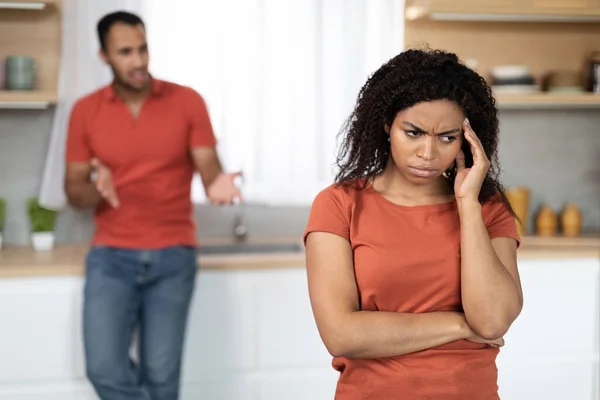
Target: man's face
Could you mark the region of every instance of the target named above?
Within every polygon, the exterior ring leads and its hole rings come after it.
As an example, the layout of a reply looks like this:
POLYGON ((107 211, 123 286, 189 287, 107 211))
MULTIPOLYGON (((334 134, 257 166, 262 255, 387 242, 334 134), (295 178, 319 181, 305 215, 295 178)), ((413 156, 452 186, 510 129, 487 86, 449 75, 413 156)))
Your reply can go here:
POLYGON ((116 23, 110 29, 106 38, 106 50, 101 51, 101 56, 106 63, 111 67, 115 79, 118 84, 130 90, 137 91, 142 91, 148 87, 150 80, 148 69, 149 57, 144 26, 140 25, 133 26, 123 23, 116 23))

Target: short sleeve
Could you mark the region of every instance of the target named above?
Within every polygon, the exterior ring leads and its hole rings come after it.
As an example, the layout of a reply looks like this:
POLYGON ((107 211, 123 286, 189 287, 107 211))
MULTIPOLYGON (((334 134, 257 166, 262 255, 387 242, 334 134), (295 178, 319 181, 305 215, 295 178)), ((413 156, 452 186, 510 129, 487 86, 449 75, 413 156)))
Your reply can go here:
POLYGON ((216 145, 216 140, 205 101, 201 95, 192 89, 189 89, 191 93, 187 106, 190 130, 189 135, 189 144, 190 148, 203 147, 211 147, 216 145))
POLYGON ((326 232, 338 235, 350 241, 350 228, 349 219, 346 212, 345 199, 343 191, 334 189, 332 186, 318 193, 311 206, 307 225, 303 235, 303 240, 305 244, 308 234, 314 232, 326 232))
POLYGON ((498 196, 484 205, 484 221, 490 238, 505 237, 514 238, 517 242, 519 248, 521 241, 520 235, 518 234, 516 220, 509 210, 506 204, 498 196))
POLYGON ((85 109, 84 105, 80 100, 74 104, 70 114, 67 131, 67 137, 65 155, 67 162, 88 162, 91 158, 92 154, 87 137, 85 119, 85 109))

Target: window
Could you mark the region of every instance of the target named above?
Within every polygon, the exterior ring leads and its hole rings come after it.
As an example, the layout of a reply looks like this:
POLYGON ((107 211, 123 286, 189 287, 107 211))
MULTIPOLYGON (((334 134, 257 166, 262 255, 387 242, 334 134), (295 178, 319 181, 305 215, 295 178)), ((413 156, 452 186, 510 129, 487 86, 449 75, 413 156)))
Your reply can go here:
MULTIPOLYGON (((360 88, 370 73, 403 49, 403 0, 374 0, 354 2, 339 0, 308 1, 304 0, 170 0, 147 0, 145 12, 151 56, 151 70, 157 77, 190 86, 195 89, 205 98, 219 143, 218 150, 227 171, 243 170, 245 178, 244 196, 247 201, 291 205, 309 204, 319 191, 333 182, 338 133, 351 111, 360 88)), ((204 191, 197 176, 193 182, 192 197, 194 202, 204 202, 204 191)))

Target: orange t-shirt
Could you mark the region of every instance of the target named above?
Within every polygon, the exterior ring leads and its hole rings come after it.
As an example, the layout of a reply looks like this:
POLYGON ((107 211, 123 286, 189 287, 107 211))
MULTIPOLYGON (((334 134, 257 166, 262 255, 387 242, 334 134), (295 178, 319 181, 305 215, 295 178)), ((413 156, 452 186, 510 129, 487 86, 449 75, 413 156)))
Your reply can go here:
POLYGON ((152 79, 152 88, 137 118, 133 117, 128 107, 115 93, 112 86, 102 88, 77 101, 71 111, 66 149, 66 162, 87 162, 95 156, 109 167, 112 173, 115 186, 121 205, 115 210, 105 202, 100 203, 95 212, 96 229, 93 243, 128 248, 148 249, 179 245, 196 245, 196 231, 191 200, 191 183, 195 170, 190 149, 201 146, 214 146, 216 142, 206 106, 202 97, 192 89, 169 82, 152 79))
MULTIPOLYGON (((443 204, 416 206, 397 205, 386 199, 370 186, 363 190, 332 185, 319 193, 313 203, 304 237, 315 231, 329 232, 340 236, 349 241, 353 250, 355 275, 360 295, 360 309, 364 311, 382 311, 408 313, 419 313, 437 311, 462 311, 460 288, 460 223, 456 201, 443 204)), ((335 400, 424 400, 479 400, 498 399, 496 357, 499 349, 462 340, 418 352, 394 357, 375 359, 352 359, 341 357, 333 359, 333 367, 340 372, 335 400)), ((490 237, 510 237, 519 240, 514 219, 503 203, 489 201, 482 206, 482 215, 490 237)))

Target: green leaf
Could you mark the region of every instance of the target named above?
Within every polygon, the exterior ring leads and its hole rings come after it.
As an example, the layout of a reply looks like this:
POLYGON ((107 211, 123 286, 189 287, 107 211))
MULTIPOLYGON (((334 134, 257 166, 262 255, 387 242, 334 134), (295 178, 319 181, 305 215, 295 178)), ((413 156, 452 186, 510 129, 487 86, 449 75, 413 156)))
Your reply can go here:
POLYGON ((28 201, 28 214, 30 222, 31 231, 32 233, 43 232, 53 232, 57 213, 56 211, 47 209, 40 206, 38 200, 35 198, 30 198, 28 201))

